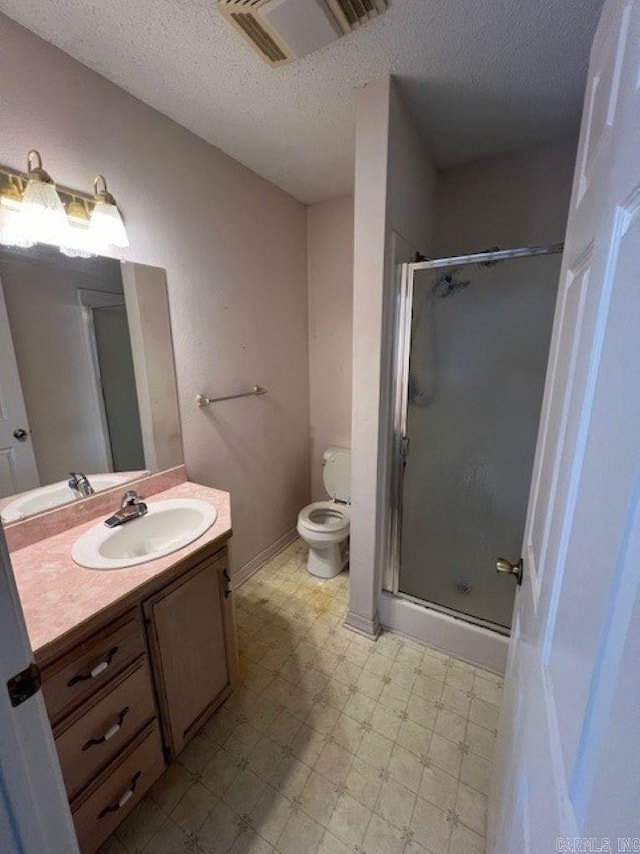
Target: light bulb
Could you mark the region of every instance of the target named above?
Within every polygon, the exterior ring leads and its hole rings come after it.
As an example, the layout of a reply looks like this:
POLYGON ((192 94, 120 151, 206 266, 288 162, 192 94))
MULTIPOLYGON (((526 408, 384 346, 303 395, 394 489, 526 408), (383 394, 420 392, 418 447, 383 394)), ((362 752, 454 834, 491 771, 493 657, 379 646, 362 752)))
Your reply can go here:
POLYGON ((66 234, 60 244, 60 252, 69 257, 88 258, 93 257, 99 254, 96 246, 94 240, 87 230, 79 227, 69 226, 66 234))
POLYGON ((35 241, 29 238, 22 230, 18 228, 17 215, 11 219, 7 227, 0 233, 0 244, 7 246, 11 246, 23 248, 29 248, 33 246, 35 241))
POLYGON ((30 151, 28 155, 28 180, 22 198, 22 203, 9 232, 15 241, 14 245, 32 245, 38 242, 59 245, 64 238, 68 226, 65 210, 52 179, 42 167, 41 159, 38 151, 30 151), (32 165, 32 160, 37 160, 37 166, 32 165))
POLYGON ((99 254, 94 239, 89 231, 89 217, 84 203, 74 198, 68 205, 66 210, 68 225, 64 238, 60 245, 61 253, 70 257, 89 258, 99 254))
POLYGON ((101 176, 97 176, 94 182, 95 196, 95 204, 91 216, 89 230, 94 240, 97 245, 111 245, 123 248, 130 246, 124 224, 114 198, 108 191, 105 179, 101 176), (98 190, 101 181, 104 189, 98 190))

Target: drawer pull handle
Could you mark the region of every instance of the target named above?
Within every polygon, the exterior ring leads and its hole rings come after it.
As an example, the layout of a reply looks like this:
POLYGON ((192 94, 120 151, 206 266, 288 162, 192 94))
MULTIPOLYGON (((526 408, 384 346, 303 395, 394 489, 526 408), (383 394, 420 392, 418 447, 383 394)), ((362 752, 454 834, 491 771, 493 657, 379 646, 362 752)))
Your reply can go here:
POLYGON ((105 659, 91 669, 88 673, 78 674, 70 679, 66 686, 72 687, 77 683, 95 678, 105 671, 110 665, 114 657, 118 651, 118 646, 114 646, 109 651, 105 659))
POLYGON ((226 568, 223 571, 223 576, 225 580, 226 584, 224 594, 226 599, 231 593, 231 580, 228 572, 226 568))
POLYGON ((122 795, 117 802, 117 803, 107 806, 99 813, 98 818, 102 818, 109 813, 115 812, 122 808, 130 800, 134 793, 140 777, 141 777, 142 771, 138 771, 133 777, 129 787, 122 795))
POLYGON ((101 736, 96 738, 92 738, 87 741, 82 748, 83 752, 91 747, 105 743, 115 736, 121 729, 125 718, 129 710, 128 706, 121 710, 117 718, 117 721, 101 736))

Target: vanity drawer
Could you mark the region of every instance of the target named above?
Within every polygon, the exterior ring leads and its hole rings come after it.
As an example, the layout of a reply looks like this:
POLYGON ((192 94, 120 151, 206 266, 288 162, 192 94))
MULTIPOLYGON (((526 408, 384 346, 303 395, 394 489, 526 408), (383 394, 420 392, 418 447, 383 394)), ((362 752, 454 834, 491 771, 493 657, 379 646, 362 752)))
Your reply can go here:
POLYGON ((55 663, 44 669, 42 690, 50 719, 55 726, 63 714, 73 709, 103 686, 115 675, 145 651, 143 631, 138 613, 134 611, 79 644, 55 663))
POLYGON ((118 760, 106 769, 89 793, 77 805, 72 802, 72 814, 81 851, 85 854, 93 854, 137 804, 145 793, 164 771, 165 765, 158 725, 154 721, 118 760))
POLYGON ((109 684, 75 714, 65 719, 54 733, 56 746, 69 799, 73 799, 127 744, 155 715, 155 707, 146 658, 142 658, 109 684))

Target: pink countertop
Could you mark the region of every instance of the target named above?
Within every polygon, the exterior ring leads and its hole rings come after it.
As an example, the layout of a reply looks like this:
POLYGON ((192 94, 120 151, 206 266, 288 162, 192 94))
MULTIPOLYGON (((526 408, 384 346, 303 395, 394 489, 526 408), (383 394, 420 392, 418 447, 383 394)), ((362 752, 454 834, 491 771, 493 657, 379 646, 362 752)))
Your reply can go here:
POLYGON ((154 580, 190 555, 206 546, 231 535, 230 497, 227 493, 187 481, 154 495, 149 502, 174 498, 197 498, 214 504, 218 512, 217 520, 205 534, 183 549, 153 561, 128 568, 104 571, 83 568, 75 564, 71 557, 71 547, 78 537, 102 519, 104 515, 34 543, 11 553, 11 560, 32 648, 37 658, 62 639, 102 612, 112 608, 130 596, 138 588, 154 580))

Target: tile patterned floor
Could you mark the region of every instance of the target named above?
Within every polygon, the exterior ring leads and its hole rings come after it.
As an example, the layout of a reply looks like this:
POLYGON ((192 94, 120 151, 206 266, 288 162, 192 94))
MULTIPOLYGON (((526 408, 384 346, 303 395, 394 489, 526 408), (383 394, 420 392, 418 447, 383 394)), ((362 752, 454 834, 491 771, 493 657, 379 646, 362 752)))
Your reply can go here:
POLYGON ((100 854, 160 854, 232 852, 239 854, 275 852, 282 854, 414 854, 481 854, 485 849, 486 803, 502 685, 498 677, 394 635, 385 633, 374 643, 343 628, 349 576, 323 582, 305 573, 305 545, 297 540, 236 592, 243 683, 181 755, 103 849, 100 854))

